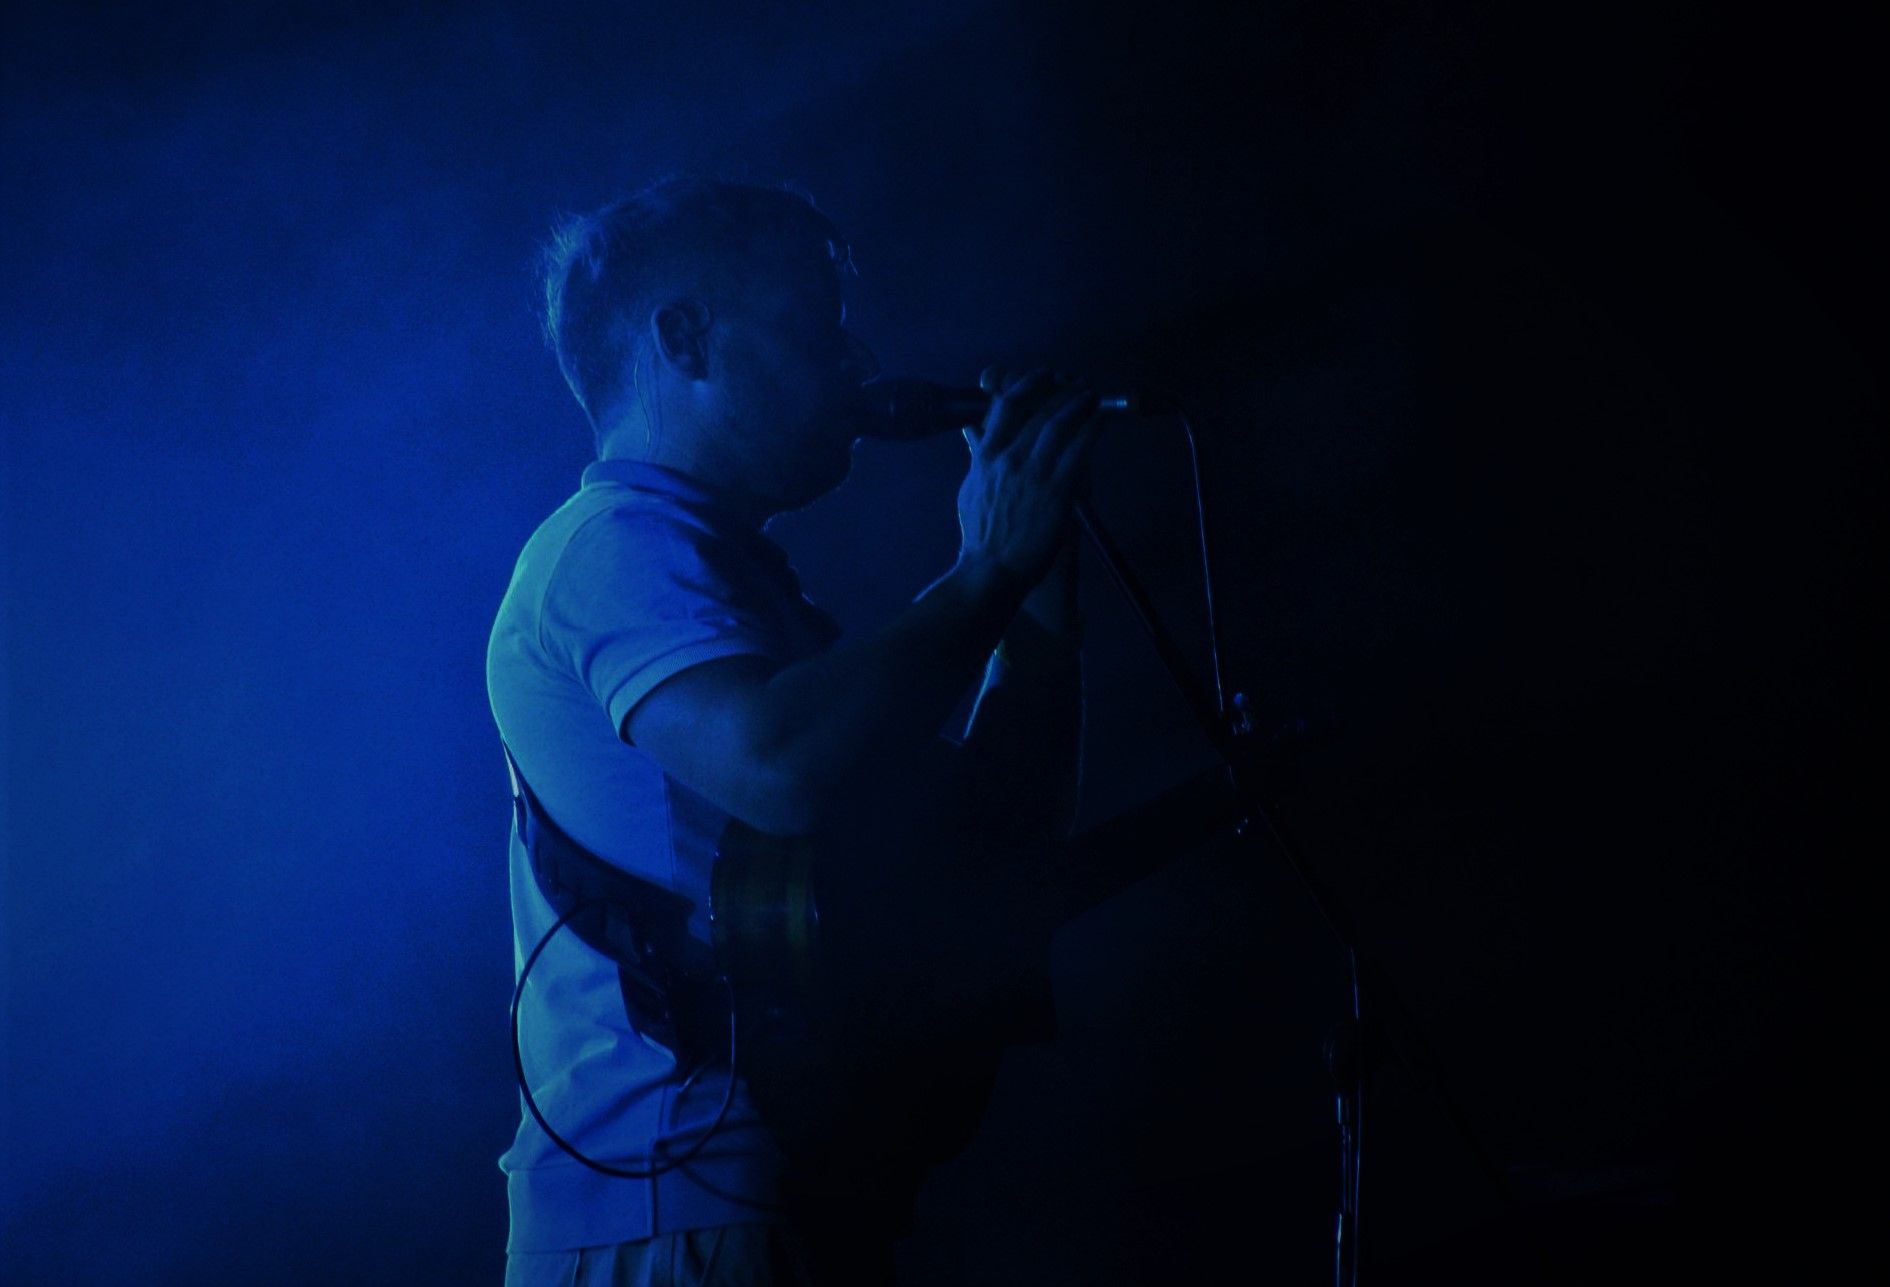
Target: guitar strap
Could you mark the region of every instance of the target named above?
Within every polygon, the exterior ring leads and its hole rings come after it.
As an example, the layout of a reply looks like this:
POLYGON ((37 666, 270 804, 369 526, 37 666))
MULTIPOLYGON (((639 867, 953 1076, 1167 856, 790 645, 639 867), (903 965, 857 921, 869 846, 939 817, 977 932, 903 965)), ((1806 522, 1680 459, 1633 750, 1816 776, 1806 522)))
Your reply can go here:
POLYGON ((587 945, 616 962, 626 1015, 634 1029, 677 1053, 686 1064, 715 1051, 718 1024, 726 1041, 726 1006, 717 1007, 720 994, 712 949, 688 933, 686 925, 695 905, 691 900, 613 865, 577 843, 552 820, 526 782, 510 750, 502 740, 511 785, 514 820, 537 885, 550 906, 587 945))

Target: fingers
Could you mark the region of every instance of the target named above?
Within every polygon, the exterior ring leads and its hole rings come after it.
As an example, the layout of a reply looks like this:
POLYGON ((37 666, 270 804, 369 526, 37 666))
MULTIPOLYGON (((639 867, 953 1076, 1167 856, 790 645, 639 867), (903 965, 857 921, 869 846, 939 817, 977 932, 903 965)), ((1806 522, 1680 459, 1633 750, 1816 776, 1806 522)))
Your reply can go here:
POLYGON ((1101 414, 1094 414, 1077 429, 1067 448, 1056 461, 1050 475, 1049 484, 1060 493, 1069 489, 1078 501, 1088 498, 1088 459, 1105 423, 1101 414))
POLYGON ((1098 419, 1096 391, 1087 379, 1069 383, 1064 371, 1040 367, 1014 375, 998 364, 986 366, 979 379, 981 389, 994 395, 982 430, 966 430, 966 442, 974 454, 983 453, 988 459, 1009 451, 1016 465, 1041 479, 1049 479, 1091 422, 1098 419))
MULTIPOLYGON (((1004 450, 1019 437, 1052 381, 1051 373, 1046 368, 1036 368, 1006 382, 993 396, 980 440, 986 454, 995 454, 1004 450)), ((996 368, 990 368, 986 374, 993 374, 996 368)))
POLYGON ((1061 391, 1043 408, 1038 417, 1041 422, 1024 463, 1040 476, 1049 473, 1077 433, 1089 419, 1097 415, 1098 395, 1087 382, 1081 382, 1061 391))
MULTIPOLYGON (((1006 374, 1005 368, 999 364, 990 364, 982 371, 978 380, 979 390, 988 395, 996 395, 1004 386, 1006 374)), ((968 425, 960 429, 969 449, 974 455, 985 430, 984 425, 968 425)))

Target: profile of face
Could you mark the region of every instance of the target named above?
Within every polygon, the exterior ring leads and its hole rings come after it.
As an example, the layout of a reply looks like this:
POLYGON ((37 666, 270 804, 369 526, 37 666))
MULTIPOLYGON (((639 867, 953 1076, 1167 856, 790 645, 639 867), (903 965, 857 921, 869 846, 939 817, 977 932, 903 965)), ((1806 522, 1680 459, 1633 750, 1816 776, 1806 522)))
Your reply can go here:
POLYGON ((872 351, 846 328, 841 278, 836 266, 824 254, 782 264, 781 272, 742 281, 738 290, 708 306, 702 339, 704 419, 697 430, 713 435, 727 469, 739 472, 742 488, 775 512, 800 508, 839 486, 849 474, 856 432, 853 408, 861 385, 879 372, 872 351))

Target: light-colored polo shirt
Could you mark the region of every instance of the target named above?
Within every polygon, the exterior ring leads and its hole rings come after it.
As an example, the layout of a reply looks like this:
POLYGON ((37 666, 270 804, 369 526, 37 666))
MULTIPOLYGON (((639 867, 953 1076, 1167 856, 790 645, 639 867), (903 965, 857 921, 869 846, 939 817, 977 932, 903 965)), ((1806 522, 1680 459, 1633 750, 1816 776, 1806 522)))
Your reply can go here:
MULTIPOLYGON (((840 627, 807 600, 779 545, 730 521, 702 485, 680 472, 638 462, 609 459, 588 466, 579 489, 527 540, 495 620, 487 656, 488 695, 498 729, 547 814, 576 842, 606 860, 694 901, 689 932, 708 942, 708 876, 727 813, 666 775, 650 757, 618 737, 626 715, 657 685, 690 665, 750 653, 785 664, 832 646, 840 627)), ((672 1153, 684 1152, 719 1109, 728 1082, 725 1066, 702 1072, 687 1088, 673 1053, 632 1029, 622 997, 616 964, 566 929, 560 931, 535 963, 521 1003, 521 1049, 531 1093, 553 1128, 591 1158, 643 1170, 658 1140, 673 1139, 672 1153)), ((728 1119, 697 1158, 650 1181, 600 1175, 563 1153, 524 1110, 513 1145, 498 1161, 507 1178, 511 1218, 508 1252, 537 1252, 607 1244, 695 1228, 776 1219, 783 1156, 739 1081, 728 1119)), ((557 915, 541 895, 515 827, 509 857, 516 972, 557 915)))

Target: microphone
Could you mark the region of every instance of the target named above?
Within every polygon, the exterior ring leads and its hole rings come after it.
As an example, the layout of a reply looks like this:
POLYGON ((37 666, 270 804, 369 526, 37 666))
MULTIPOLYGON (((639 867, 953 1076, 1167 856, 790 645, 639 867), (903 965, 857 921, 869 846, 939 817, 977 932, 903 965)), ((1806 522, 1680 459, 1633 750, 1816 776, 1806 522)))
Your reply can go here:
MULTIPOLYGON (((910 441, 958 430, 965 425, 981 425, 990 407, 991 396, 976 388, 959 388, 916 379, 879 379, 862 386, 858 403, 860 436, 897 441, 910 441)), ((1099 400, 1099 410, 1108 414, 1157 415, 1175 409, 1175 400, 1161 394, 1104 394, 1099 400)))

